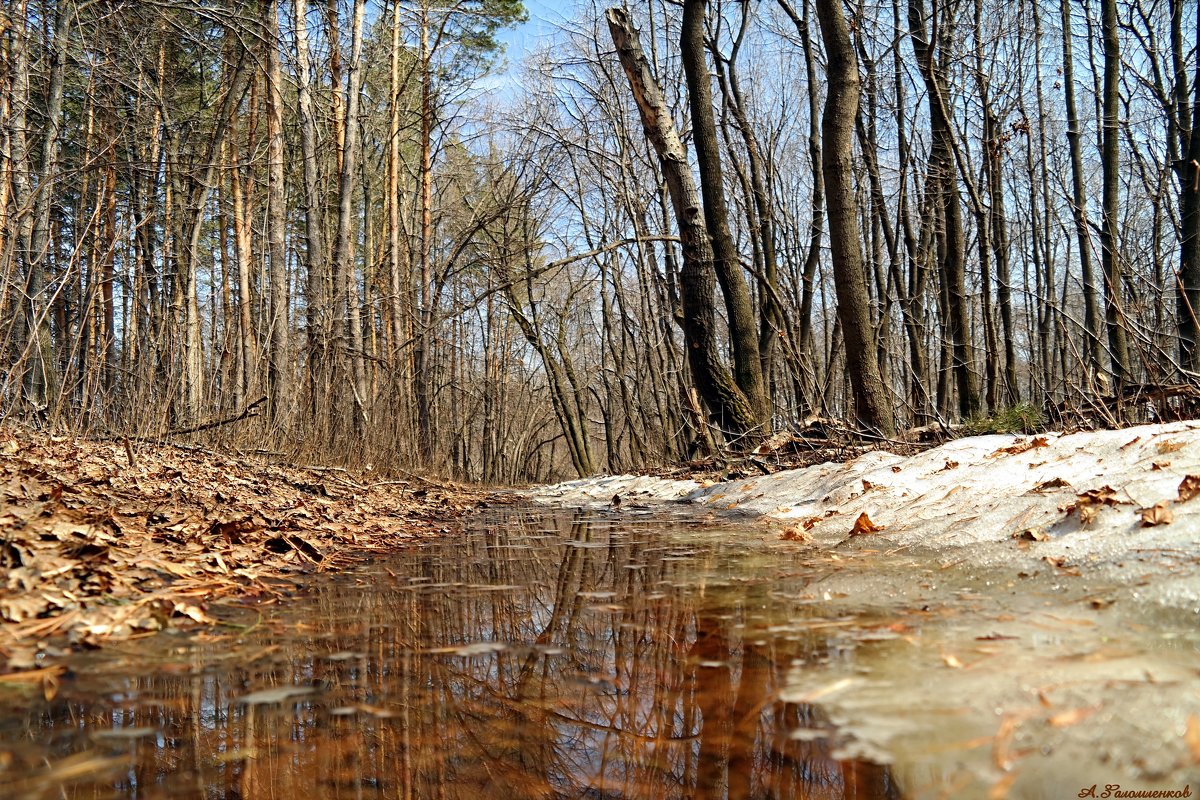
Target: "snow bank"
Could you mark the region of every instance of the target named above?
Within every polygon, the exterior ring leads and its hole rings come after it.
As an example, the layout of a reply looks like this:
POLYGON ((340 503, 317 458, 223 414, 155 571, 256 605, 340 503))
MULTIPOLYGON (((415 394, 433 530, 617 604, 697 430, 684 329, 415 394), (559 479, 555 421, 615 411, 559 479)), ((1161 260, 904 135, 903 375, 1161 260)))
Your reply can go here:
POLYGON ((960 439, 909 458, 875 451, 843 464, 829 463, 703 487, 693 482, 633 476, 592 478, 536 489, 529 496, 538 502, 572 506, 600 506, 619 493, 625 502, 671 501, 722 514, 763 517, 796 526, 819 544, 834 545, 847 539, 859 515, 864 514, 881 530, 860 539, 881 546, 945 549, 979 545, 974 555, 981 563, 1020 560, 1018 549, 1035 560, 1057 559, 1060 565, 1083 561, 1128 571, 1126 562, 1155 560, 1156 593, 1174 596, 1170 604, 1200 604, 1200 580, 1193 575, 1200 552, 1200 499, 1181 503, 1177 490, 1187 474, 1200 475, 1200 420, 1117 430, 1031 436, 995 435, 960 439), (1164 500, 1173 522, 1144 528, 1140 511, 1164 500), (1075 505, 1089 506, 1083 514, 1065 511, 1075 505), (1078 497, 1092 491, 1108 501, 1078 497))

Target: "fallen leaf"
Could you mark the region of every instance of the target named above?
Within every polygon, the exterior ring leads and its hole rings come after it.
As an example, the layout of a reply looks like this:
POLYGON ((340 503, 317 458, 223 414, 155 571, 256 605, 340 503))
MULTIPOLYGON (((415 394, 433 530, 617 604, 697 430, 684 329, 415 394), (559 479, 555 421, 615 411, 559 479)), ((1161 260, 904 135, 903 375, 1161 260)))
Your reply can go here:
POLYGON ((1160 525, 1169 524, 1173 522, 1173 513, 1170 507, 1170 501, 1166 500, 1161 500, 1152 507, 1140 509, 1140 513, 1141 527, 1152 527, 1160 525))
POLYGON ((1099 507, 1092 505, 1078 505, 1077 510, 1081 526, 1088 526, 1095 520, 1099 513, 1099 507))
POLYGON ((1180 503, 1189 501, 1200 494, 1200 475, 1187 474, 1178 486, 1178 500, 1180 503))
POLYGON ((849 535, 865 535, 884 530, 886 526, 878 525, 871 520, 866 512, 862 512, 856 520, 849 535))
POLYGON ((1164 441, 1156 444, 1156 449, 1159 454, 1166 454, 1178 451, 1184 447, 1186 443, 1181 441, 1164 441))
POLYGON ((1081 574, 1077 567, 1068 566, 1066 557, 1060 556, 1044 556, 1043 560, 1052 566, 1062 574, 1074 576, 1078 576, 1081 574))
POLYGON ((1002 454, 1016 455, 1024 453, 1035 448, 1048 447, 1048 442, 1046 438, 1042 436, 1036 436, 1029 440, 1019 440, 1007 447, 1002 447, 991 453, 988 457, 995 457, 1002 454))
POLYGON ((1046 541, 1051 538, 1049 534, 1045 529, 1038 527, 1032 527, 1024 529, 1013 534, 1011 538, 1029 541, 1046 541))
POLYGON ((1035 486, 1029 491, 1034 492, 1043 492, 1054 489, 1061 488, 1072 488, 1070 483, 1061 478, 1058 477, 1041 482, 1035 486))
POLYGON ((1166 468, 1170 466, 1171 462, 1164 460, 1157 460, 1152 463, 1151 470, 1161 470, 1166 468))
POLYGON ((812 536, 796 526, 789 526, 782 531, 779 535, 780 540, 804 543, 811 541, 812 536))
POLYGON ((955 469, 959 466, 959 462, 951 460, 946 460, 943 467, 937 471, 938 473, 947 471, 955 469))
POLYGON ((200 624, 214 625, 217 621, 210 617, 198 606, 192 604, 181 602, 175 602, 173 605, 173 612, 191 619, 200 624))

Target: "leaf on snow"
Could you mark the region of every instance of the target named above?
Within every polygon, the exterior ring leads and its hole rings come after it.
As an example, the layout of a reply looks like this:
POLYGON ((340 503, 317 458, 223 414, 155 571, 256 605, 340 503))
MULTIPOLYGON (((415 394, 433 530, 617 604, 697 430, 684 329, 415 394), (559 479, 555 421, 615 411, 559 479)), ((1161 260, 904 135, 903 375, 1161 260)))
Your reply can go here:
POLYGON ((1180 503, 1189 501, 1200 494, 1200 475, 1187 474, 1178 486, 1178 500, 1180 503))
POLYGON ((995 457, 1003 454, 1016 455, 1024 453, 1035 448, 1044 447, 1048 447, 1048 440, 1043 436, 1036 436, 1028 440, 1019 440, 1007 447, 1003 447, 998 449, 989 455, 989 457, 995 457))
POLYGON ((1140 509, 1140 521, 1141 527, 1150 527, 1173 523, 1173 513, 1170 507, 1170 501, 1166 500, 1158 501, 1154 506, 1147 508, 1140 509))
POLYGON ((849 535, 865 535, 884 530, 886 526, 878 525, 871 520, 866 512, 862 512, 856 520, 849 535))

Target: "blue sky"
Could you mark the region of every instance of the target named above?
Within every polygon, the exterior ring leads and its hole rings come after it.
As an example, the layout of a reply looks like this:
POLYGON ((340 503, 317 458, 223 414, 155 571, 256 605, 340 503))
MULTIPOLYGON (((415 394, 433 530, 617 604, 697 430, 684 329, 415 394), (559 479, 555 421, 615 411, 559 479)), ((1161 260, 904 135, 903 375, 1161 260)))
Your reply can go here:
POLYGON ((511 64, 519 62, 526 52, 536 47, 542 39, 553 34, 557 24, 570 17, 574 6, 574 0, 523 0, 529 16, 529 21, 516 28, 500 32, 498 38, 505 43, 507 50, 506 55, 511 64))

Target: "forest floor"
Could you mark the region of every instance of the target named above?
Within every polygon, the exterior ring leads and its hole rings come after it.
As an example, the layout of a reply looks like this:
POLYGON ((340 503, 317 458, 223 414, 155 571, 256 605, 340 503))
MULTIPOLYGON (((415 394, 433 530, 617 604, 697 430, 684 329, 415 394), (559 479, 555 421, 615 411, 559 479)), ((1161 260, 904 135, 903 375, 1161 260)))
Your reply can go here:
POLYGON ((0 674, 10 681, 24 673, 32 679, 39 673, 36 655, 47 638, 81 647, 170 627, 213 624, 208 604, 224 599, 270 603, 287 598, 304 574, 336 569, 413 538, 444 533, 455 518, 505 498, 475 489, 412 480, 379 480, 338 468, 294 467, 218 454, 198 447, 129 441, 98 442, 10 427, 0 428, 0 674))

